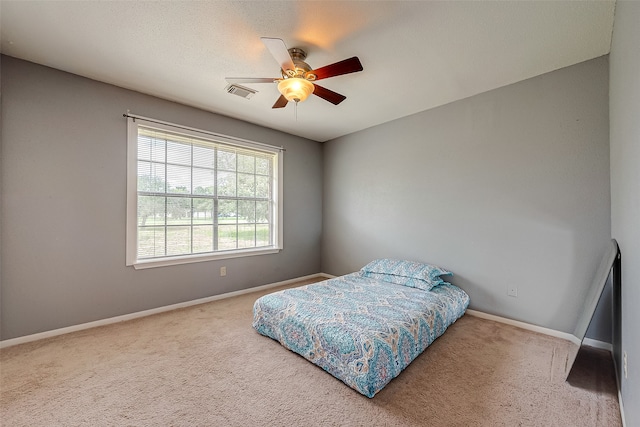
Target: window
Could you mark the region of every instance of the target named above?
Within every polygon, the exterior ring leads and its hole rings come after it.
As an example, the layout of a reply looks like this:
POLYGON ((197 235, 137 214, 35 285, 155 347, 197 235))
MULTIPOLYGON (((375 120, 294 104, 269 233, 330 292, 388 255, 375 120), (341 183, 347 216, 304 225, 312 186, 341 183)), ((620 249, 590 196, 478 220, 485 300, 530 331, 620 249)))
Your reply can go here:
POLYGON ((127 265, 143 268, 243 256, 275 253, 281 249, 282 155, 280 148, 140 118, 130 118, 128 125, 127 265))

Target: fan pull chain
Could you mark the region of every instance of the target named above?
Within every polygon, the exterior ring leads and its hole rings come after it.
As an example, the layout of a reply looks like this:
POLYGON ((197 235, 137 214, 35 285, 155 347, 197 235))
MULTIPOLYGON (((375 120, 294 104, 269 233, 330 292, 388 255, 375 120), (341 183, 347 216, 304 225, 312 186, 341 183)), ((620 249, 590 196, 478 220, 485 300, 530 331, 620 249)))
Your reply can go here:
POLYGON ((297 123, 297 113, 298 101, 295 101, 295 105, 294 109, 295 113, 294 112, 295 116, 295 120, 297 123))

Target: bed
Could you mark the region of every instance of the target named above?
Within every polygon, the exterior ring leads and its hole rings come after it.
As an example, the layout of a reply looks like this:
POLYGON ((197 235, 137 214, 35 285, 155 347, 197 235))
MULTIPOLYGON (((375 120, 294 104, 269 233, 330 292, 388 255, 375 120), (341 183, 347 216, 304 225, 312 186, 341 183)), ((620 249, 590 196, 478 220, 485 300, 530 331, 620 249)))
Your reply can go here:
POLYGON ((301 287, 288 289, 263 296, 255 302, 253 310, 253 327, 261 334, 276 340, 288 349, 304 357, 365 396, 371 398, 384 387, 404 369, 453 323, 463 315, 469 303, 469 297, 463 290, 443 280, 450 272, 428 264, 405 261, 383 259, 373 261, 358 272, 301 287))

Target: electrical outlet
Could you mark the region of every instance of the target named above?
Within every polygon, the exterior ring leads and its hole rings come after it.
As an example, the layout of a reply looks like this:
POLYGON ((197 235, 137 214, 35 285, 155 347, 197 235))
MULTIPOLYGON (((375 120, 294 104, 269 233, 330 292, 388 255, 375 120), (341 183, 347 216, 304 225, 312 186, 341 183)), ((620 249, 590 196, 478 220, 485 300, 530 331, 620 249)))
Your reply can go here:
POLYGON ((515 286, 509 286, 507 291, 507 295, 513 297, 517 297, 518 291, 517 287, 515 286))
POLYGON ((226 276, 227 272, 226 270, 226 266, 222 266, 221 268, 220 266, 220 276, 226 276))
POLYGON ((623 354, 623 367, 624 377, 626 380, 628 376, 627 361, 627 355, 626 350, 623 354))

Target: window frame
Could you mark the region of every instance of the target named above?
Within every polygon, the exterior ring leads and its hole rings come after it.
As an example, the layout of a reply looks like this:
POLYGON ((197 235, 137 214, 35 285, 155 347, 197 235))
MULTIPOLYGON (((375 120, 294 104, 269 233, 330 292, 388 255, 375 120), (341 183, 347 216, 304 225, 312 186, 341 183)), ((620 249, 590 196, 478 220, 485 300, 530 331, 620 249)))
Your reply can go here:
POLYGON ((132 266, 136 269, 140 269, 244 257, 278 253, 283 249, 283 148, 215 133, 144 117, 127 114, 127 180, 126 223, 126 266, 132 266), (271 236, 273 244, 266 247, 240 249, 153 258, 138 259, 138 125, 146 127, 206 140, 216 143, 238 148, 266 152, 274 155, 273 181, 272 185, 274 206, 271 236))

